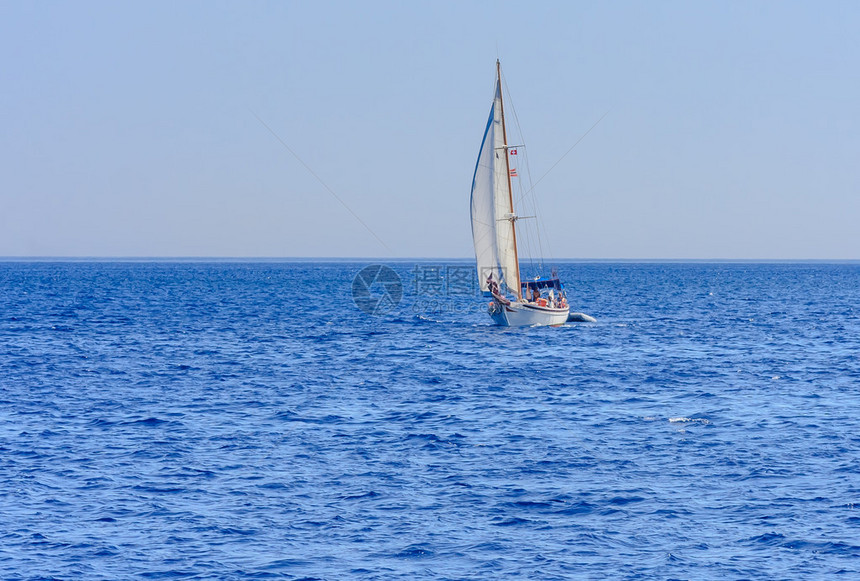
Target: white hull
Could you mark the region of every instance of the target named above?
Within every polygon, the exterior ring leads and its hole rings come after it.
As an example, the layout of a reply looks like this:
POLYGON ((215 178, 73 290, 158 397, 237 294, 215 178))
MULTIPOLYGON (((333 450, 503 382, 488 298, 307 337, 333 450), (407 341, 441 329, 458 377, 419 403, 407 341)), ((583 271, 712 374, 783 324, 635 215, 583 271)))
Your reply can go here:
POLYGON ((569 314, 569 307, 559 308, 542 307, 531 303, 512 302, 506 305, 493 301, 488 309, 488 313, 496 324, 504 326, 556 326, 566 324, 569 314))

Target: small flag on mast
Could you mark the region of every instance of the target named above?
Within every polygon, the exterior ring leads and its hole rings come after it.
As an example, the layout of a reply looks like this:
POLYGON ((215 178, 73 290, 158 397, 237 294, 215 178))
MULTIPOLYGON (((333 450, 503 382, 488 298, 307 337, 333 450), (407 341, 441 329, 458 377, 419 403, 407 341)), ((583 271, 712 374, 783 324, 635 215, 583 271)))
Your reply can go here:
POLYGON ((510 155, 517 155, 517 149, 513 148, 515 149, 510 149, 510 155))
POLYGON ((517 177, 517 172, 516 168, 512 168, 514 169, 510 169, 510 176, 513 177, 517 177))

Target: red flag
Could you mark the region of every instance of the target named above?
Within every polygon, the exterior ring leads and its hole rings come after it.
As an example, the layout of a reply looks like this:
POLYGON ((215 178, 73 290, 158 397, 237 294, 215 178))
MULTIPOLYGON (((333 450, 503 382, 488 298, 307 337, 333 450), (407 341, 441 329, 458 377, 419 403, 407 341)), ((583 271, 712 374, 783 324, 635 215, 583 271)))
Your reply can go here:
POLYGON ((517 155, 517 149, 511 149, 510 151, 510 155, 517 155))

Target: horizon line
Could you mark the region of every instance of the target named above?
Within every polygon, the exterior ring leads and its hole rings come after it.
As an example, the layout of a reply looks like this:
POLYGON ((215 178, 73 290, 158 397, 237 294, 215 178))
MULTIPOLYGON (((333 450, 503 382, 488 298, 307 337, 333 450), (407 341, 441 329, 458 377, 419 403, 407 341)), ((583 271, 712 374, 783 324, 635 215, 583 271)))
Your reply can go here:
MULTIPOLYGON (((314 262, 402 262, 419 261, 423 262, 442 261, 472 262, 476 259, 469 257, 384 257, 292 256, 109 256, 65 256, 37 255, 35 256, 0 256, 0 262, 314 262)), ((526 263, 541 262, 548 266, 557 263, 719 263, 847 263, 860 262, 860 258, 679 258, 634 258, 630 257, 592 258, 577 257, 538 261, 520 261, 526 263)))

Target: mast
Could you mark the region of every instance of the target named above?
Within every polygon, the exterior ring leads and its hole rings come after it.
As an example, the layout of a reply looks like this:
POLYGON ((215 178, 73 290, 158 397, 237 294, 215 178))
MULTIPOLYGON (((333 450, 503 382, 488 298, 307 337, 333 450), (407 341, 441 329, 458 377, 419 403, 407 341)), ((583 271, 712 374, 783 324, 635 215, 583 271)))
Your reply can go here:
POLYGON ((497 81, 499 89, 499 95, 500 113, 502 128, 505 161, 507 181, 510 215, 513 243, 514 256, 516 267, 516 294, 518 300, 522 300, 522 288, 520 276, 517 247, 515 226, 516 218, 514 211, 512 196, 512 186, 507 142, 502 93, 503 93, 501 82, 500 69, 500 62, 497 58, 497 81))

